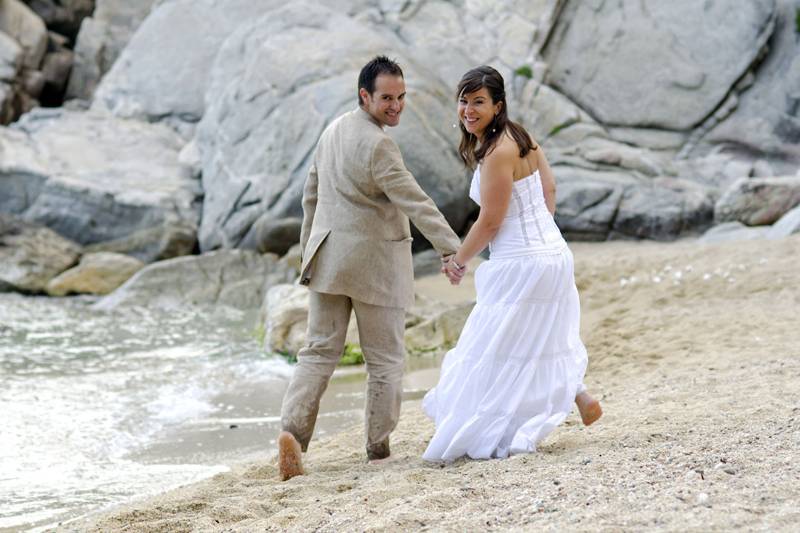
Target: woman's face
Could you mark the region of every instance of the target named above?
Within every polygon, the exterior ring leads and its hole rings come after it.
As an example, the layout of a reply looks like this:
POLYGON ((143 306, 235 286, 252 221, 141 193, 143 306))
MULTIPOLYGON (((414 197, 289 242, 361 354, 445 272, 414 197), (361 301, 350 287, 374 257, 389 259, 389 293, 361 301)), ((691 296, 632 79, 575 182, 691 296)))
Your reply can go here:
POLYGON ((494 104, 488 91, 484 86, 475 92, 462 94, 459 98, 458 103, 458 115, 461 122, 467 131, 481 138, 485 130, 493 120, 495 115, 500 111, 502 104, 501 102, 494 104))

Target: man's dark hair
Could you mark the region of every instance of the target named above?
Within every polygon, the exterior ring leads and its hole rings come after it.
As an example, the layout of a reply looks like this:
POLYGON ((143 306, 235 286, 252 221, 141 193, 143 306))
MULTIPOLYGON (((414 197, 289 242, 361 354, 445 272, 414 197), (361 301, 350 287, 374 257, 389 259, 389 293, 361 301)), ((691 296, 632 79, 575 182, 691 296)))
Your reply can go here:
POLYGON ((399 65, 394 61, 383 55, 379 55, 374 58, 365 65, 361 70, 358 80, 358 88, 359 94, 358 96, 359 106, 364 104, 360 95, 360 89, 364 88, 370 95, 374 93, 375 89, 375 81, 380 74, 388 74, 403 77, 403 72, 399 65))

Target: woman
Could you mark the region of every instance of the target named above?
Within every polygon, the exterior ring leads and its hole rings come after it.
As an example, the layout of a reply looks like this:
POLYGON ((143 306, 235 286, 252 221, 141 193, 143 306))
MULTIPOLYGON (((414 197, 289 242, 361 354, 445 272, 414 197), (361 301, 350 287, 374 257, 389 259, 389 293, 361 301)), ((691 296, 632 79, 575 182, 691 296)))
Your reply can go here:
POLYGON ((556 183, 542 150, 521 126, 509 120, 502 76, 494 69, 484 65, 465 73, 458 87, 458 112, 462 137, 459 152, 466 165, 475 168, 469 196, 480 205, 480 214, 457 252, 442 267, 453 283, 458 283, 468 261, 488 245, 491 257, 475 271, 477 302, 466 323, 456 347, 445 356, 438 385, 425 396, 423 407, 436 424, 436 431, 423 456, 426 460, 453 460, 465 455, 474 458, 506 457, 511 453, 534 452, 537 444, 565 419, 576 401, 586 426, 597 420, 602 413, 599 403, 588 394, 582 382, 588 358, 579 335, 579 301, 573 274, 573 257, 554 221, 556 183))

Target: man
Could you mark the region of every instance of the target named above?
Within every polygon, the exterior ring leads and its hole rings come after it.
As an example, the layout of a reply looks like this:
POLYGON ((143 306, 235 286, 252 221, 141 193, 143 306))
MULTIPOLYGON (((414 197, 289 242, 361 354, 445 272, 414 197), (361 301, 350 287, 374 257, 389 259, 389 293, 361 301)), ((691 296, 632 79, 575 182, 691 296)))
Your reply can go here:
POLYGON ((461 242, 431 200, 407 170, 397 145, 383 130, 398 125, 404 106, 406 92, 402 70, 396 63, 380 55, 363 67, 358 80, 359 108, 336 119, 321 135, 303 193, 304 218, 301 233, 302 261, 300 281, 311 289, 307 345, 299 351, 295 372, 284 397, 281 416, 282 431, 279 437, 279 469, 282 480, 303 474, 301 451, 306 451, 313 432, 321 397, 343 352, 351 309, 355 311, 368 376, 366 406, 366 452, 370 462, 390 456, 389 437, 399 419, 404 363, 404 334, 405 308, 414 304, 413 275, 409 218, 445 259, 455 253, 461 242))

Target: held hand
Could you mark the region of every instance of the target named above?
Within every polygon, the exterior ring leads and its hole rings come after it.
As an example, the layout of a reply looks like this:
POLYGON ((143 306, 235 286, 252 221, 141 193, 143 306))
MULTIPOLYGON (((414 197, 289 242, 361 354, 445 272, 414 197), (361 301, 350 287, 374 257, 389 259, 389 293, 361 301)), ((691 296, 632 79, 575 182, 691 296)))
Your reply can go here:
POLYGON ((446 266, 452 258, 453 258, 455 254, 450 254, 441 257, 441 267, 440 272, 444 274, 448 273, 446 272, 446 266))
POLYGON ((458 285, 462 279, 466 272, 466 265, 459 265, 455 260, 453 255, 443 266, 443 271, 452 285, 458 285))

